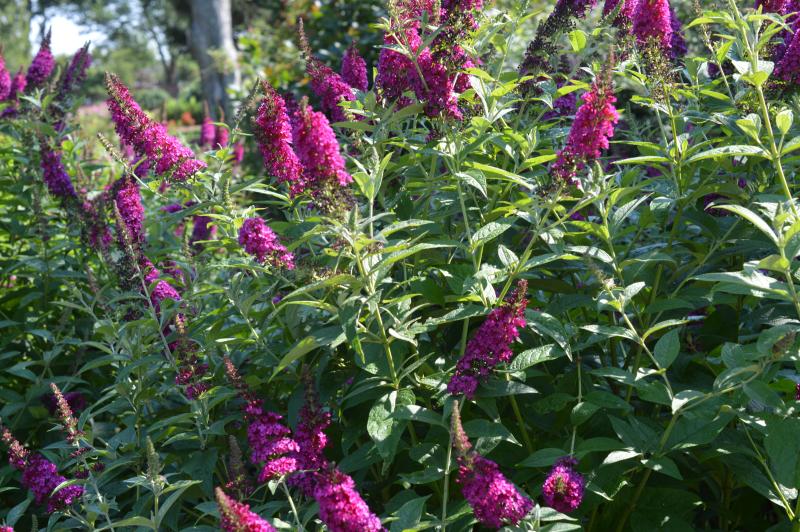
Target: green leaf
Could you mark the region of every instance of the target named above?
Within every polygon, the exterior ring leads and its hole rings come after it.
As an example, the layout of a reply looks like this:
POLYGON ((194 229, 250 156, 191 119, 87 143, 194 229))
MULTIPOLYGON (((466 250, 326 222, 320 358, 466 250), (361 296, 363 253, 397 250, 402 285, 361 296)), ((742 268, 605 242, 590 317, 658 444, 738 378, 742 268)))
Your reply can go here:
POLYGON ((9 511, 5 518, 5 523, 9 526, 14 526, 25 513, 27 509, 33 500, 33 496, 30 496, 24 500, 9 510, 9 511))
POLYGON ((391 523, 390 532, 402 532, 408 530, 414 530, 421 520, 426 501, 431 496, 428 496, 411 499, 403 504, 396 512, 396 520, 391 523))
POLYGON ((517 218, 508 218, 497 221, 490 222, 479 229, 472 235, 471 248, 473 250, 482 245, 496 238, 512 227, 517 218))
POLYGON ((335 347, 340 344, 345 340, 345 334, 340 327, 327 327, 314 332, 310 335, 297 342, 281 360, 274 370, 270 380, 276 376, 292 363, 315 349, 322 347, 335 347))
POLYGON ((569 40, 571 45, 574 52, 579 52, 585 48, 587 41, 586 35, 583 31, 579 30, 574 30, 569 33, 569 40))
POLYGON ((780 484, 793 488, 798 488, 797 469, 800 452, 800 420, 792 418, 782 418, 775 416, 768 416, 767 421, 766 434, 764 442, 773 473, 780 484))
POLYGON ((788 285, 773 279, 756 270, 745 272, 725 272, 704 274, 693 277, 695 280, 716 282, 721 283, 715 286, 715 290, 729 293, 751 295, 758 297, 765 297, 792 302, 788 285))
POLYGON ((563 351, 553 343, 524 351, 516 356, 509 365, 509 369, 513 371, 521 371, 538 364, 557 359, 565 355, 563 351))
POLYGON ((776 116, 776 124, 778 128, 784 136, 788 131, 789 131, 792 125, 794 117, 791 109, 782 109, 776 116))
POLYGON ((730 146, 725 146, 712 149, 702 152, 691 157, 686 162, 691 163, 714 158, 723 157, 736 157, 740 156, 770 158, 769 154, 763 149, 759 147, 747 145, 734 145, 730 146))
POLYGON ((659 364, 659 368, 668 369, 678 356, 680 349, 680 334, 679 329, 673 329, 659 339, 654 349, 654 355, 659 364))
POLYGON ((518 465, 518 467, 530 467, 534 468, 543 467, 550 467, 559 459, 567 455, 568 453, 562 449, 554 448, 545 448, 536 451, 518 465))
POLYGON ((368 433, 375 443, 377 449, 384 461, 384 468, 392 462, 396 449, 407 423, 394 417, 394 413, 401 407, 414 404, 415 399, 414 394, 410 389, 402 389, 398 391, 393 390, 376 401, 369 412, 366 425, 368 433))
POLYGON ((777 246, 779 242, 779 239, 772 228, 760 217, 757 214, 743 206, 732 204, 726 205, 715 205, 715 208, 729 211, 736 214, 750 222, 773 242, 777 246))

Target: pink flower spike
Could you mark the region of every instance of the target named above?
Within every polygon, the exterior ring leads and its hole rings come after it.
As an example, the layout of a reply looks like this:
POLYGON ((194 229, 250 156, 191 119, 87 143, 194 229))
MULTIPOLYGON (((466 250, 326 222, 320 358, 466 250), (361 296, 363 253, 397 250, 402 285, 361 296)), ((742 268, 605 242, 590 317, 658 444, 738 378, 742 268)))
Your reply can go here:
POLYGON ((566 457, 557 461, 543 484, 542 491, 546 504, 552 508, 562 513, 568 513, 578 508, 583 498, 585 483, 582 475, 576 472, 577 460, 571 457, 566 457))
POLYGON ((219 508, 221 529, 225 532, 275 532, 275 530, 270 524, 255 513, 251 511, 249 505, 244 504, 237 501, 227 495, 218 486, 215 491, 219 508))
POLYGON ((314 491, 314 497, 319 505, 319 516, 330 532, 375 532, 384 530, 378 517, 372 513, 366 503, 356 489, 353 478, 337 469, 333 469, 319 474, 316 478, 317 482, 314 491))
POLYGON ((268 263, 275 267, 283 267, 290 270, 294 268, 294 257, 280 242, 278 237, 270 227, 260 218, 250 218, 245 220, 239 232, 239 243, 244 248, 245 252, 255 257, 260 264, 268 263))

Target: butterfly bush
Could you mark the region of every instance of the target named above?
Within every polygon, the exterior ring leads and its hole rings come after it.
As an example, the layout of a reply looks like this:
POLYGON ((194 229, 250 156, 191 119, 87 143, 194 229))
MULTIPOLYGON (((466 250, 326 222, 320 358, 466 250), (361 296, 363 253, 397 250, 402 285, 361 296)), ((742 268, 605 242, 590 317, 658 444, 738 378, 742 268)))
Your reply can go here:
POLYGON ((519 336, 519 328, 524 327, 526 323, 524 314, 527 303, 526 295, 527 283, 522 279, 516 289, 500 307, 492 311, 468 343, 463 357, 458 361, 455 372, 448 385, 448 391, 453 394, 462 394, 470 398, 474 396, 479 383, 487 378, 498 364, 510 361, 513 357, 511 345, 519 336))
MULTIPOLYGON (((25 87, 30 88, 38 87, 46 82, 55 68, 55 61, 51 51, 51 33, 49 29, 44 38, 36 55, 28 68, 25 79, 26 79, 25 87)), ((18 91, 23 90, 18 88, 18 91)))
POLYGON ((473 0, 395 0, 385 3, 319 2, 302 32, 291 26, 299 14, 290 2, 275 8, 273 37, 281 54, 253 28, 240 30, 242 85, 225 87, 231 105, 190 125, 194 105, 179 97, 173 102, 185 116, 176 138, 114 73, 106 76, 108 116, 93 114, 93 85, 107 61, 86 44, 70 57, 53 57, 47 37, 28 59, 6 44, 0 67, 0 361, 0 443, 9 465, 0 469, 0 529, 298 530, 365 531, 418 529, 475 530, 790 530, 798 526, 799 354, 798 241, 797 1, 725 0, 713 6, 687 0, 551 0, 535 4, 473 0))
POLYGON ((585 483, 583 476, 574 470, 578 461, 571 457, 567 457, 558 460, 547 477, 542 487, 542 493, 546 504, 559 512, 568 513, 577 509, 580 505, 583 498, 585 483))
POLYGON ((458 453, 458 482, 461 486, 462 493, 472 508, 476 518, 485 526, 497 529, 507 525, 516 525, 533 509, 533 502, 523 494, 501 473, 497 464, 473 451, 461 424, 460 414, 457 405, 453 411, 452 425, 453 443, 458 453))
POLYGON ((672 51, 674 29, 672 25, 673 15, 670 5, 669 0, 639 0, 633 18, 632 30, 639 45, 643 47, 652 42, 666 51, 672 51))
POLYGON ((9 72, 4 58, 0 52, 0 102, 6 100, 9 96, 11 89, 11 76, 9 72))
POLYGON ((245 252, 253 256, 260 263, 268 263, 276 267, 282 267, 292 270, 294 266, 294 257, 280 242, 279 238, 269 226, 260 218, 248 218, 244 222, 239 232, 239 244, 244 248, 245 252))
POLYGON ((216 488, 216 496, 219 508, 221 529, 226 532, 272 532, 276 530, 266 521, 250 510, 249 505, 236 501, 226 494, 220 488, 216 488))
POLYGON ((127 88, 114 75, 108 75, 106 81, 109 96, 108 105, 117 132, 122 142, 133 147, 137 156, 148 159, 158 176, 167 176, 176 181, 185 181, 207 166, 205 162, 195 159, 194 153, 176 138, 169 135, 164 125, 150 119, 132 97, 127 88))
POLYGON ((368 88, 367 67, 366 62, 360 55, 354 41, 348 48, 343 58, 341 68, 341 76, 344 82, 353 88, 365 93, 368 88))
POLYGON ((384 530, 378 517, 373 514, 361 496, 357 491, 353 480, 350 476, 336 469, 320 473, 315 479, 314 497, 319 505, 320 518, 331 532, 346 532, 357 530, 368 532, 374 532, 384 530))
POLYGON ((570 130, 565 147, 558 153, 558 157, 553 166, 553 173, 559 178, 567 182, 571 182, 586 164, 596 160, 600 157, 603 150, 609 149, 610 141, 614 134, 614 126, 619 122, 619 115, 615 107, 616 99, 613 93, 613 88, 607 83, 601 80, 594 83, 589 91, 582 96, 583 102, 578 110, 570 130))
POLYGON ((292 126, 284 99, 269 85, 264 82, 263 87, 264 97, 259 106, 255 122, 255 131, 265 166, 268 172, 275 176, 280 183, 287 183, 292 193, 297 194, 302 193, 306 187, 306 180, 303 168, 293 147, 292 126))

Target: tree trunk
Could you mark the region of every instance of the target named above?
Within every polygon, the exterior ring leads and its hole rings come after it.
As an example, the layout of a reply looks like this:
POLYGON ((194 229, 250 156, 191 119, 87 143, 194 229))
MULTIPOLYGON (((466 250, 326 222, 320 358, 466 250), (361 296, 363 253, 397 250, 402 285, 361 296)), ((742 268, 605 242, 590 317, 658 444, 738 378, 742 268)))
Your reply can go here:
POLYGON ((231 0, 191 0, 191 15, 190 42, 193 55, 200 68, 202 83, 203 95, 208 104, 212 119, 219 119, 219 109, 223 110, 227 118, 232 116, 232 104, 225 90, 230 86, 240 84, 240 74, 233 39, 231 0))

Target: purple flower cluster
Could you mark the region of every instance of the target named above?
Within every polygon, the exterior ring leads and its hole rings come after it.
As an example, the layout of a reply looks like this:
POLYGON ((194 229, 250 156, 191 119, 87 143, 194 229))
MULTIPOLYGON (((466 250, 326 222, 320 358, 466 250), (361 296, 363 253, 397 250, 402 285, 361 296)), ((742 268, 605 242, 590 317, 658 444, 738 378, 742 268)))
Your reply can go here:
POLYGON ((58 474, 56 465, 37 453, 30 458, 22 471, 22 484, 33 493, 37 504, 47 504, 47 511, 52 512, 66 508, 83 495, 85 489, 81 486, 73 485, 63 488, 51 497, 53 490, 68 479, 58 474))
POLYGON ((764 12, 773 12, 778 13, 782 11, 785 3, 788 1, 786 0, 756 0, 755 5, 755 9, 762 8, 764 12))
POLYGON ((669 0, 639 0, 634 13, 632 30, 639 46, 643 47, 653 42, 665 51, 671 51, 673 39, 672 13, 669 0))
POLYGON ((294 455, 299 451, 298 445, 291 436, 291 430, 281 422, 282 416, 274 412, 263 412, 260 402, 248 404, 248 413, 250 420, 247 431, 247 435, 251 450, 251 462, 255 464, 263 464, 258 480, 262 483, 288 475, 298 470, 297 462, 294 455))
POLYGON ((241 164, 244 158, 245 151, 243 142, 236 142, 233 146, 234 159, 234 163, 237 165, 241 164))
POLYGON ((306 184, 302 165, 292 147, 292 128, 284 99, 277 93, 271 85, 264 83, 262 85, 265 96, 258 109, 258 113, 255 122, 255 131, 265 166, 270 173, 277 177, 279 183, 284 182, 288 183, 292 194, 299 194, 305 190, 306 184))
POLYGON ((476 518, 485 526, 499 528, 505 525, 516 525, 533 509, 533 502, 519 491, 500 471, 496 463, 477 454, 472 457, 458 457, 459 471, 457 482, 461 484, 462 494, 472 507, 476 518))
POLYGON ((9 72, 6 67, 5 60, 0 52, 0 102, 4 101, 8 97, 11 90, 11 77, 9 72))
POLYGON ((341 76, 345 83, 361 92, 366 92, 368 88, 367 69, 366 62, 360 55, 354 41, 348 48, 343 58, 341 66, 341 76))
POLYGON ((491 312, 467 345, 464 356, 458 361, 455 372, 448 384, 448 392, 452 394, 462 394, 469 398, 473 397, 480 382, 488 377, 495 367, 502 362, 509 362, 514 355, 510 344, 519 337, 518 329, 526 324, 524 313, 527 303, 526 295, 528 282, 520 280, 515 290, 503 304, 491 312))
POLYGON ((185 319, 181 314, 175 317, 175 329, 179 336, 178 340, 169 345, 170 350, 173 354, 178 365, 178 372, 175 378, 175 383, 184 387, 184 393, 188 399, 194 400, 210 388, 210 384, 201 380, 209 371, 208 364, 200 362, 198 355, 198 345, 190 340, 186 332, 185 319))
POLYGON ((496 463, 483 457, 471 449, 471 445, 461 423, 459 408, 456 401, 451 418, 452 425, 453 445, 456 451, 459 470, 457 481, 462 487, 462 493, 472 508, 476 518, 486 527, 500 528, 506 525, 516 525, 533 509, 533 502, 503 475, 496 463))
MULTIPOLYGON (((553 110, 545 113, 542 117, 543 120, 548 120, 560 117, 568 116, 574 113, 577 102, 577 93, 574 91, 557 98, 553 103, 553 110)), ((559 87, 563 86, 563 81, 558 84, 559 87)))
POLYGON ((557 177, 569 182, 577 175, 577 170, 583 168, 585 164, 599 158, 603 149, 608 149, 610 140, 614 133, 614 127, 620 117, 614 105, 616 100, 610 83, 595 82, 589 91, 582 96, 583 102, 577 113, 569 134, 565 148, 559 152, 558 157, 552 168, 553 174, 557 177))
POLYGON ((55 67, 55 61, 50 48, 51 38, 51 33, 49 29, 43 40, 37 53, 29 67, 26 76, 26 83, 27 87, 32 88, 38 87, 44 83, 49 77, 55 67))
POLYGON ((575 471, 578 462, 572 457, 564 457, 555 464, 543 484, 542 493, 546 504, 552 508, 562 513, 568 513, 578 508, 583 498, 585 483, 583 476, 575 471))
POLYGON ((686 41, 683 33, 682 24, 677 15, 674 8, 670 7, 670 18, 672 30, 671 47, 671 56, 673 59, 685 56, 688 50, 686 41))
POLYGON ((255 257, 259 263, 269 262, 273 267, 282 267, 290 270, 294 268, 294 257, 280 242, 279 238, 269 226, 260 218, 250 218, 245 220, 239 232, 239 244, 244 247, 245 252, 255 257))
POLYGON ((460 72, 476 64, 458 43, 476 26, 475 12, 483 7, 483 1, 473 1, 463 2, 449 1, 442 4, 442 9, 435 13, 431 2, 408 3, 400 7, 393 18, 391 31, 385 35, 383 48, 379 57, 376 85, 385 100, 397 100, 399 105, 404 106, 411 102, 402 96, 406 91, 413 90, 417 99, 425 104, 426 114, 432 117, 442 116, 461 120, 462 115, 458 107, 458 93, 469 88, 468 77, 460 72), (430 45, 423 48, 427 29, 423 30, 419 18, 426 13, 431 23, 440 23, 441 30, 433 39, 430 45), (417 58, 417 66, 406 55, 387 47, 400 45, 417 58))
POLYGON ((0 526, 0 532, 14 532, 14 529, 10 526, 0 526))
POLYGON ((298 444, 291 438, 291 430, 282 423, 282 416, 274 412, 265 412, 263 408, 263 401, 256 397, 241 377, 233 362, 226 356, 223 360, 227 378, 245 402, 243 410, 248 425, 247 430, 247 436, 251 452, 251 462, 258 465, 263 464, 259 477, 259 482, 265 482, 291 474, 298 470, 296 456, 299 451, 298 444))
POLYGON ((255 513, 251 511, 249 505, 238 502, 231 498, 221 488, 216 488, 216 497, 218 504, 220 516, 220 528, 225 532, 275 532, 275 530, 270 524, 255 513))
POLYGON ((146 258, 142 257, 140 266, 145 273, 144 278, 145 283, 148 287, 154 285, 150 293, 150 298, 152 303, 156 310, 160 310, 160 305, 164 300, 169 299, 176 301, 181 301, 181 296, 170 284, 165 281, 160 279, 160 271, 146 258))
POLYGON ((75 53, 70 62, 62 77, 57 98, 58 101, 64 101, 78 85, 82 84, 86 80, 87 71, 92 61, 92 57, 89 51, 89 44, 87 43, 75 53))
POLYGON ((795 22, 792 32, 787 32, 783 45, 776 48, 774 59, 776 63, 773 74, 777 78, 789 83, 795 83, 800 81, 800 30, 800 23, 795 22))
POLYGON ((37 504, 47 504, 47 512, 54 512, 65 508, 84 495, 84 487, 77 485, 67 486, 51 496, 54 489, 67 479, 58 473, 57 467, 41 455, 32 454, 17 441, 6 427, 0 426, 2 433, 1 439, 8 447, 9 462, 13 467, 22 472, 21 483, 33 493, 37 504))
POLYGON ((368 506, 356 489, 353 479, 348 475, 336 469, 332 469, 317 475, 314 490, 314 497, 319 505, 319 514, 320 518, 331 532, 372 532, 384 530, 378 517, 371 512, 368 506))
POLYGON ((417 30, 413 27, 409 26, 400 29, 396 29, 394 34, 386 34, 384 38, 384 46, 381 50, 378 61, 378 71, 375 83, 384 99, 390 101, 397 101, 398 105, 404 107, 412 102, 406 97, 402 95, 407 91, 412 90, 412 80, 416 74, 413 62, 405 55, 388 47, 393 46, 404 45, 414 52, 422 45, 422 40, 417 30))
POLYGON ((27 84, 27 80, 24 72, 21 67, 12 79, 10 89, 7 100, 17 101, 19 94, 21 94, 25 91, 27 84))
POLYGON ((43 179, 50 193, 54 196, 64 199, 77 197, 77 195, 70 178, 61 160, 61 153, 52 149, 43 141, 40 146, 40 164, 42 171, 43 179))
POLYGON ((229 142, 229 131, 227 127, 221 125, 216 127, 212 148, 217 149, 223 148, 227 146, 229 142))
POLYGON ((149 118, 134 100, 125 86, 117 77, 109 74, 107 78, 107 87, 110 97, 107 103, 118 134, 122 142, 132 146, 139 157, 147 157, 154 166, 154 170, 158 176, 171 175, 173 180, 184 181, 192 176, 198 171, 206 167, 205 163, 194 158, 194 152, 183 144, 176 138, 169 135, 164 125, 149 118))
POLYGON ((216 132, 214 123, 208 115, 205 115, 201 126, 200 133, 200 137, 198 142, 199 146, 204 148, 211 147, 214 141, 216 132))
POLYGON ((349 121, 348 113, 339 104, 344 101, 355 101, 355 95, 352 87, 341 76, 319 60, 309 54, 307 60, 306 69, 311 79, 311 89, 320 99, 322 110, 335 122, 349 121))
POLYGON ((123 177, 117 185, 114 201, 120 216, 120 220, 122 224, 118 226, 118 237, 121 245, 125 246, 127 232, 127 238, 130 238, 130 243, 135 246, 140 246, 145 242, 145 237, 143 225, 144 221, 144 206, 142 205, 138 182, 134 179, 130 177, 123 177))
POLYGON ((296 459, 299 472, 290 478, 290 484, 299 487, 307 497, 313 496, 317 472, 328 467, 328 462, 323 452, 328 440, 324 431, 330 425, 331 415, 320 408, 317 402, 316 394, 309 384, 307 394, 307 399, 299 414, 299 421, 294 433, 294 439, 297 443, 299 449, 296 455, 296 459))
POLYGON ((637 5, 638 0, 606 0, 603 9, 603 15, 607 16, 615 10, 620 3, 622 4, 614 21, 615 25, 621 26, 630 24, 632 22, 637 5))
POLYGON ((291 117, 292 127, 292 136, 295 153, 303 167, 307 185, 312 191, 318 191, 327 186, 335 185, 345 186, 352 182, 352 176, 347 172, 337 139, 325 115, 312 109, 309 105, 302 101, 300 106, 295 110, 291 117))

